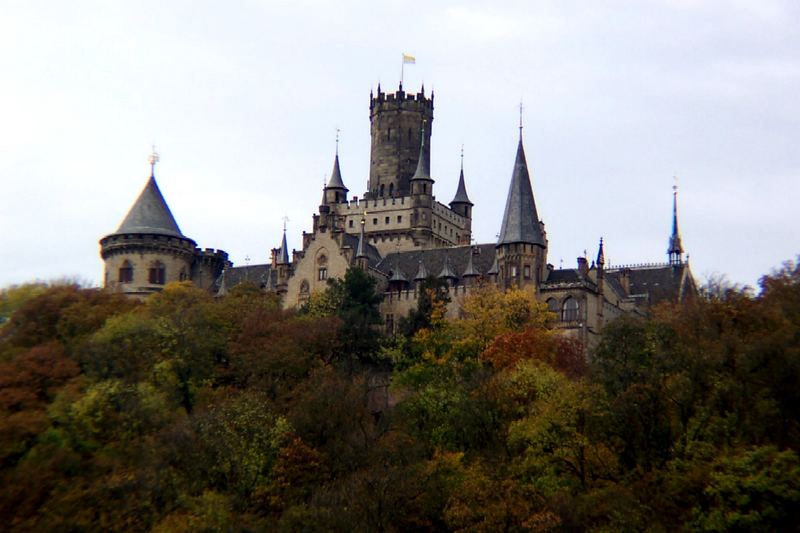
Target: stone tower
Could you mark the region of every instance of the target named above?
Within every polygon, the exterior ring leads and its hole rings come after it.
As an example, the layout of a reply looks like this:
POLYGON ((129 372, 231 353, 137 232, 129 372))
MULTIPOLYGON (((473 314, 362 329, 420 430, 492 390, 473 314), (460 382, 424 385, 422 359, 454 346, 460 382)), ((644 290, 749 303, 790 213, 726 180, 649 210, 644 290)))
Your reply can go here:
POLYGON ((433 96, 426 98, 423 86, 418 94, 405 93, 401 84, 395 94, 383 94, 379 84, 377 96, 370 94, 371 152, 371 159, 369 181, 367 194, 369 199, 405 196, 410 195, 410 179, 414 174, 420 154, 424 157, 426 165, 430 165, 430 141, 433 117, 433 96), (424 121, 425 136, 422 151, 419 136, 424 121))
POLYGON ((223 251, 211 249, 199 250, 194 241, 182 234, 157 184, 154 174, 155 156, 151 160, 151 174, 144 188, 121 224, 115 232, 100 239, 101 255, 105 266, 104 283, 105 289, 140 297, 161 290, 165 284, 174 281, 192 280, 198 287, 210 290, 225 266, 229 265, 227 254, 223 251))
POLYGON ((463 159, 463 151, 462 149, 461 169, 456 193, 449 205, 452 211, 464 217, 465 223, 464 232, 460 237, 458 244, 470 244, 471 240, 471 230, 472 208, 474 205, 470 200, 467 194, 464 176, 463 159))
POLYGON ((532 286, 537 292, 544 279, 546 266, 547 242, 543 225, 538 217, 522 141, 521 132, 500 234, 497 245, 498 273, 499 282, 503 288, 520 288, 532 286))

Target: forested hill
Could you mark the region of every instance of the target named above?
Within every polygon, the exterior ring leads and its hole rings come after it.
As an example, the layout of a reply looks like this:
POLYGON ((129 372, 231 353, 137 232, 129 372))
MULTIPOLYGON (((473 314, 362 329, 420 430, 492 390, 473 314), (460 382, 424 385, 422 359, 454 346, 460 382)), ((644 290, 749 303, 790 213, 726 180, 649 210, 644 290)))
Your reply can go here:
POLYGON ((418 309, 401 322, 402 335, 381 337, 374 283, 357 269, 319 293, 299 312, 282 311, 277 301, 254 287, 242 287, 216 300, 186 284, 173 284, 141 303, 107 293, 67 285, 15 287, 2 292, 0 348, 0 524, 12 531, 695 531, 796 531, 800 514, 800 268, 791 264, 764 279, 758 295, 720 288, 685 306, 657 308, 649 319, 625 318, 608 326, 587 364, 581 347, 552 331, 548 311, 522 292, 501 293, 486 287, 467 300, 462 320, 443 319, 444 292, 430 279, 418 309), (388 397, 374 384, 391 371, 392 383, 388 397))

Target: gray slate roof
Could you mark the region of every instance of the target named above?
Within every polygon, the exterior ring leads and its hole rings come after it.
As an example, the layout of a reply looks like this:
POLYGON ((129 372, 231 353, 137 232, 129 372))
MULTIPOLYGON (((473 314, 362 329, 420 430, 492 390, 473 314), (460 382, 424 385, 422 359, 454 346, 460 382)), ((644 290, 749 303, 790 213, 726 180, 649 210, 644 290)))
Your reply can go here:
MULTIPOLYGON (((684 298, 687 293, 693 291, 693 281, 689 272, 687 263, 676 266, 667 265, 655 267, 629 268, 630 286, 629 294, 634 297, 644 298, 648 304, 652 305, 666 301, 677 302, 684 298)), ((618 269, 606 273, 607 279, 613 279, 615 284, 620 284, 619 279, 621 273, 618 269)))
POLYGON ((238 285, 245 282, 251 282, 260 287, 270 289, 274 289, 276 285, 275 272, 273 272, 270 264, 259 264, 236 267, 230 267, 225 269, 216 282, 216 292, 219 294, 225 294, 233 288, 238 285))
MULTIPOLYGON (((369 266, 376 267, 381 261, 381 256, 377 249, 365 239, 364 246, 362 252, 368 259, 369 266)), ((354 251, 354 257, 358 256, 359 237, 355 235, 345 233, 342 234, 343 240, 343 245, 351 247, 354 251)))
POLYGON ((465 246, 435 249, 397 252, 388 254, 376 267, 388 276, 392 275, 397 267, 408 280, 416 280, 421 261, 426 274, 443 272, 446 258, 449 262, 449 268, 454 275, 461 278, 466 270, 469 262, 469 255, 475 247, 479 251, 472 256, 474 269, 481 274, 486 274, 495 260, 496 246, 491 243, 474 246, 465 246))
POLYGON ((463 167, 461 168, 460 175, 457 190, 455 195, 453 199, 450 203, 450 205, 458 203, 465 203, 470 205, 474 205, 470 200, 466 192, 464 176, 463 167))
POLYGON ((545 246, 544 239, 540 227, 523 146, 521 137, 518 146, 514 168, 504 213, 498 244, 523 243, 535 244, 545 246))
POLYGON ((278 264, 289 264, 289 259, 287 241, 285 228, 280 246, 277 260, 278 264))
POLYGON ((151 175, 144 188, 115 233, 120 234, 157 234, 185 238, 181 232, 165 200, 162 195, 153 175, 151 175))
POLYGON ((338 155, 338 152, 335 157, 334 165, 330 179, 328 183, 327 188, 336 189, 342 189, 348 191, 342 180, 338 155))

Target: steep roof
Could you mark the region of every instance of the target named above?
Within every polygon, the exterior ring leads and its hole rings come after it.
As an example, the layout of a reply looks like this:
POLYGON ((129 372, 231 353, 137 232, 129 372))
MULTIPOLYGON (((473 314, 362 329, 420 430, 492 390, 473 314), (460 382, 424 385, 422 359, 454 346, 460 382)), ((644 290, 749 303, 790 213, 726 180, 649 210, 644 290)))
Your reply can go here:
POLYGON ((331 176, 328 183, 327 188, 334 189, 343 189, 346 191, 348 190, 344 184, 342 178, 340 168, 338 153, 337 152, 335 159, 333 168, 331 176))
POLYGON ((215 287, 217 294, 224 295, 236 286, 245 282, 251 282, 262 288, 274 289, 276 285, 275 273, 272 269, 270 264, 258 264, 243 266, 226 268, 215 282, 215 287))
POLYGON ((463 246, 446 248, 396 252, 388 254, 377 266, 379 270, 389 275, 397 269, 401 271, 404 277, 409 280, 417 280, 427 278, 430 273, 439 273, 445 270, 445 260, 448 264, 447 267, 455 277, 463 277, 458 274, 464 272, 472 258, 474 269, 480 272, 487 272, 495 260, 496 251, 494 243, 473 246, 467 245, 463 246))
POLYGON ((144 188, 115 233, 120 234, 158 234, 185 238, 181 232, 156 182, 155 177, 151 174, 144 188))
POLYGON ((279 250, 277 261, 278 264, 289 264, 289 259, 287 242, 286 235, 286 230, 284 229, 282 240, 279 250))
MULTIPOLYGON (((679 265, 662 265, 656 266, 634 267, 627 269, 629 278, 630 296, 644 300, 647 304, 652 305, 667 301, 677 303, 692 295, 696 290, 687 262, 679 265)), ((622 273, 619 268, 612 271, 606 271, 606 279, 614 279, 615 283, 619 283, 619 279, 622 273)))
POLYGON ((450 203, 451 206, 457 203, 463 203, 471 205, 474 205, 470 200, 467 194, 465 184, 463 166, 462 166, 459 179, 457 190, 455 195, 453 199, 450 203))
POLYGON ((520 136, 516 158, 502 223, 498 244, 523 243, 535 244, 545 246, 544 239, 540 227, 522 141, 520 136))

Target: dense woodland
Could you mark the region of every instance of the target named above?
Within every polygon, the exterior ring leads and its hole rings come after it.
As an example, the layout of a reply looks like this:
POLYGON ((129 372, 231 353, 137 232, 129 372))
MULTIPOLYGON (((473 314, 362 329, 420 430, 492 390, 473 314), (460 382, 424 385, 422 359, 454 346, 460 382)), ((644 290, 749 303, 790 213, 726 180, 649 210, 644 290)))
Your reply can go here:
POLYGON ((374 282, 355 268, 297 312, 283 311, 275 298, 245 285, 217 299, 186 284, 172 284, 143 302, 69 284, 31 284, 2 290, 0 302, 0 516, 4 527, 18 531, 676 531, 796 531, 800 515, 800 266, 789 264, 762 279, 759 294, 715 284, 688 305, 657 307, 648 318, 628 317, 608 325, 587 361, 582 347, 554 331, 548 310, 522 291, 502 293, 486 286, 467 300, 461 320, 443 319, 445 291, 430 279, 418 309, 402 321, 400 335, 382 337, 374 282), (380 378, 392 373, 387 405, 381 404, 380 378))

